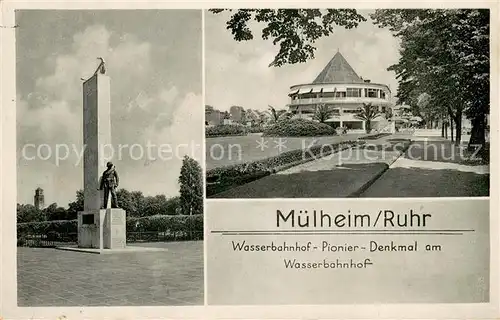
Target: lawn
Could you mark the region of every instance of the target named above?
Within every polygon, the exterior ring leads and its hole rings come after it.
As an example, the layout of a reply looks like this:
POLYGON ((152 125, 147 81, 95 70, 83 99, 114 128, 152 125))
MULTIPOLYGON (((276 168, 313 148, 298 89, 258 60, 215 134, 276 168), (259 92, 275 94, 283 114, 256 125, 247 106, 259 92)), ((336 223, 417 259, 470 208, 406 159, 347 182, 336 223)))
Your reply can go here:
POLYGON ((364 134, 350 134, 339 136, 335 136, 319 137, 315 138, 311 137, 295 137, 289 138, 285 137, 281 138, 275 137, 262 137, 256 134, 251 134, 246 136, 234 136, 210 138, 206 138, 206 169, 209 170, 215 168, 233 164, 259 160, 278 155, 283 152, 310 147, 313 140, 317 144, 330 144, 348 140, 355 140, 364 134))
POLYGON ((387 168, 387 164, 383 163, 373 163, 369 164, 353 164, 345 165, 341 168, 330 170, 306 171, 289 174, 274 174, 214 195, 210 198, 342 198, 351 196, 362 188, 375 177, 382 173, 387 168))

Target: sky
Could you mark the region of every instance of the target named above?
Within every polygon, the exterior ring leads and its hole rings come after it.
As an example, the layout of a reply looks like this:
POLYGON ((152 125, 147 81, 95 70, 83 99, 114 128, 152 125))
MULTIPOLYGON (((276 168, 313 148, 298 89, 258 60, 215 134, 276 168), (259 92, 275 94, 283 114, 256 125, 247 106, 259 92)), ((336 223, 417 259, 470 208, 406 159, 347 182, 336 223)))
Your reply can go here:
POLYGON ((116 152, 113 161, 120 176, 120 187, 141 191, 146 195, 164 194, 169 197, 178 195, 178 179, 182 158, 186 154, 200 161, 202 153, 200 147, 203 137, 202 64, 202 13, 198 10, 63 11, 53 10, 25 10, 16 12, 17 82, 17 116, 18 202, 33 204, 34 190, 38 187, 44 189, 46 206, 52 203, 65 207, 75 199, 76 190, 83 188, 83 166, 79 153, 82 149, 83 132, 82 79, 90 77, 98 65, 97 57, 103 57, 106 62, 107 73, 111 80, 111 127, 113 147, 127 146, 120 157, 116 152), (173 148, 173 153, 163 154, 163 160, 158 155, 159 145, 173 148), (55 156, 58 148, 60 161, 55 156), (152 156, 146 156, 148 147, 152 156), (146 154, 141 157, 141 150, 146 154))
POLYGON ((242 106, 246 109, 266 110, 269 104, 277 108, 284 108, 289 101, 288 96, 290 85, 311 83, 339 50, 359 76, 377 83, 387 84, 395 96, 397 87, 395 74, 386 70, 389 66, 398 62, 399 56, 399 41, 386 29, 380 29, 373 24, 368 15, 372 11, 362 10, 358 12, 368 19, 356 28, 348 30, 337 26, 333 34, 316 42, 315 58, 304 63, 279 67, 267 67, 279 50, 279 45, 274 46, 271 40, 262 40, 258 31, 263 27, 257 23, 250 24, 255 39, 244 42, 235 42, 225 23, 231 15, 227 12, 216 14, 207 12, 205 16, 205 68, 206 72, 205 103, 221 110, 228 110, 233 105, 242 106))

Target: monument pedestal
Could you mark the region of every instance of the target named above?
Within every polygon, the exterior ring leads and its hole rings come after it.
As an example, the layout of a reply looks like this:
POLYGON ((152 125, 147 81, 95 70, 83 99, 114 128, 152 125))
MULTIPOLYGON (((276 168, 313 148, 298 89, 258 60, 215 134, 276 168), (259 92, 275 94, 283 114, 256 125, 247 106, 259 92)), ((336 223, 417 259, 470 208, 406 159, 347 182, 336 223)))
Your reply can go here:
POLYGON ((126 215, 124 209, 114 208, 107 208, 109 209, 92 210, 84 211, 78 213, 78 247, 81 248, 106 249, 122 249, 126 247, 126 215))

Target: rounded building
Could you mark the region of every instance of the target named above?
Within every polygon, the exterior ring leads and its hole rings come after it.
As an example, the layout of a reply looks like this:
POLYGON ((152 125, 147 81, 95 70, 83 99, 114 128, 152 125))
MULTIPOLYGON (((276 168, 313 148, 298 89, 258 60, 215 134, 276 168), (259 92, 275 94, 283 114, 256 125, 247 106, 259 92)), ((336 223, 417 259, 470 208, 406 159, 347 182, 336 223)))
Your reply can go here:
POLYGON ((289 94, 290 100, 288 107, 290 112, 296 117, 312 119, 318 106, 322 104, 328 106, 333 112, 333 116, 329 119, 325 121, 334 127, 346 127, 352 130, 365 130, 365 121, 356 118, 355 116, 364 105, 368 103, 379 108, 380 115, 371 121, 371 128, 380 131, 389 126, 385 114, 391 106, 391 92, 389 87, 385 84, 373 83, 369 80, 365 80, 358 75, 345 59, 339 51, 330 61, 312 83, 304 84, 299 84, 291 86, 289 94))

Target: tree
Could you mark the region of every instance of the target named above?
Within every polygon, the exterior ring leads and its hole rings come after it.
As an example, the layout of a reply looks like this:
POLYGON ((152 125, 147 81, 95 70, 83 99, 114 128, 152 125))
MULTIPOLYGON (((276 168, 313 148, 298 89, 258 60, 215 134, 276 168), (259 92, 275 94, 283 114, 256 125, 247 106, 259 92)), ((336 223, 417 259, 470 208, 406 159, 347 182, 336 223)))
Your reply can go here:
POLYGON ((333 116, 334 112, 328 105, 324 104, 320 104, 316 106, 316 109, 312 119, 316 120, 321 123, 324 123, 333 116))
POLYGON ((180 190, 180 205, 182 214, 186 215, 203 214, 203 191, 202 172, 201 167, 197 161, 187 156, 184 156, 179 178, 180 190))
POLYGON ((28 204, 17 204, 17 223, 30 222, 34 222, 45 221, 45 215, 42 211, 42 210, 37 209, 34 205, 28 204))
POLYGON ((378 107, 374 106, 370 103, 363 103, 363 107, 360 110, 354 117, 357 119, 365 121, 365 129, 366 133, 370 133, 371 131, 371 121, 378 117, 378 116, 382 114, 378 111, 378 107))
POLYGON ((401 41, 401 56, 397 64, 388 68, 395 71, 398 79, 398 95, 406 99, 426 93, 432 97, 432 104, 443 118, 455 123, 455 140, 458 145, 461 141, 462 117, 464 113, 473 123, 472 135, 468 145, 477 144, 485 145, 484 120, 489 110, 489 10, 485 9, 432 9, 416 10, 375 10, 371 17, 379 27, 388 27, 401 41))
POLYGON ((167 215, 176 215, 181 214, 182 210, 181 211, 181 206, 180 197, 176 196, 177 197, 173 197, 167 200, 165 210, 167 215))
POLYGON ((210 12, 218 14, 224 11, 233 12, 230 18, 227 22, 227 29, 231 31, 233 38, 237 41, 248 41, 254 38, 253 33, 249 26, 251 20, 256 21, 264 25, 261 31, 262 35, 262 39, 267 40, 271 39, 274 45, 279 45, 280 48, 274 59, 269 65, 277 67, 287 64, 303 63, 310 59, 314 58, 314 53, 317 48, 313 45, 318 39, 331 35, 334 31, 334 25, 350 29, 358 26, 360 22, 367 20, 354 9, 240 9, 234 10, 231 9, 211 9, 210 12))
POLYGON ((84 191, 79 189, 76 193, 76 199, 75 201, 68 204, 67 217, 70 220, 77 219, 78 213, 79 212, 84 210, 84 191))

